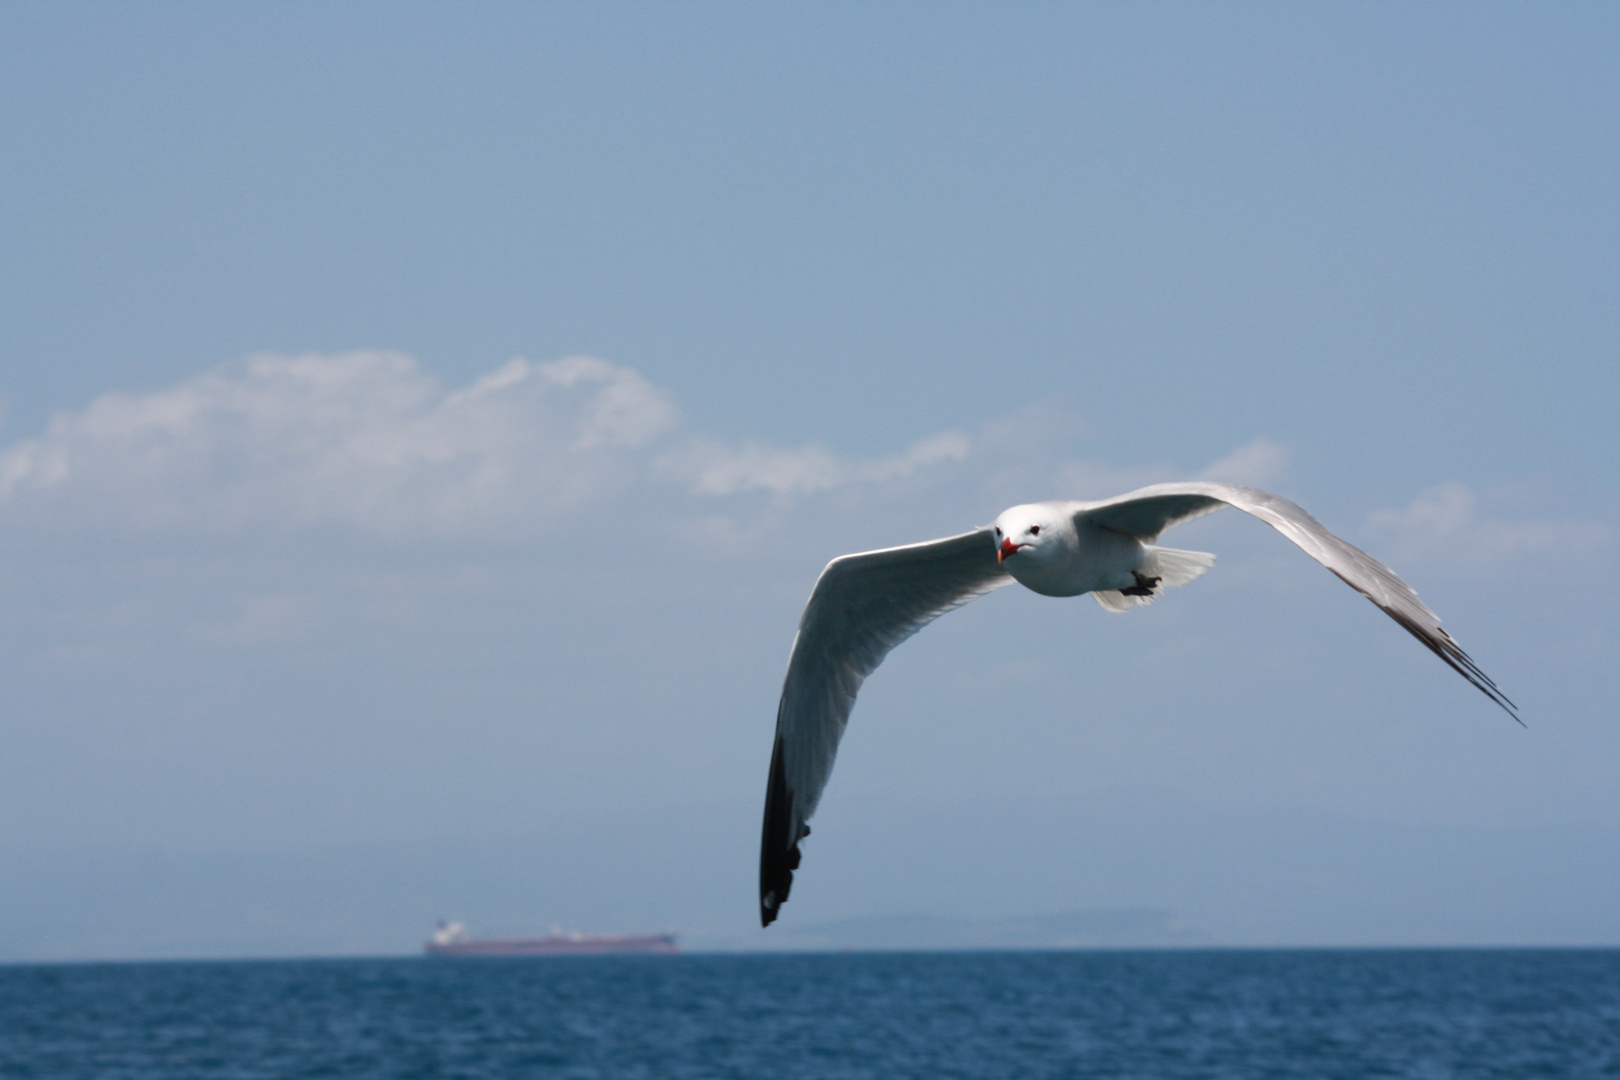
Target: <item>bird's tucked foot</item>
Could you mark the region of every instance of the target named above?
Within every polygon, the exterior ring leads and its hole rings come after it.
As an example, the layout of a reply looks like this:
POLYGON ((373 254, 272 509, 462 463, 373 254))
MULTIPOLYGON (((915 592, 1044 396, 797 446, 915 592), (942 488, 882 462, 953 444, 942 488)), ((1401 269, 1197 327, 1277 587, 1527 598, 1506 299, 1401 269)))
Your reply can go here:
POLYGON ((1136 582, 1135 586, 1118 590, 1122 595, 1135 596, 1151 596, 1155 594, 1156 587, 1162 578, 1156 576, 1150 577, 1143 574, 1139 571, 1132 571, 1136 582))

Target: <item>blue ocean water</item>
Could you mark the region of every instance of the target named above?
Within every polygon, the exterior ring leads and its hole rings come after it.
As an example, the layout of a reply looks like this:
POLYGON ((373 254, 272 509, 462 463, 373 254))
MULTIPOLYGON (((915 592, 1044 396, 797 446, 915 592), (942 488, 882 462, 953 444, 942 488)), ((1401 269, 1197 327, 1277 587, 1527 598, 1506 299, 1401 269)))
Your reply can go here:
POLYGON ((348 960, 17 966, 0 968, 0 1077, 115 1080, 210 1078, 944 1078, 1502 1078, 1620 1076, 1620 950, 1213 951, 629 956, 496 960, 348 960))

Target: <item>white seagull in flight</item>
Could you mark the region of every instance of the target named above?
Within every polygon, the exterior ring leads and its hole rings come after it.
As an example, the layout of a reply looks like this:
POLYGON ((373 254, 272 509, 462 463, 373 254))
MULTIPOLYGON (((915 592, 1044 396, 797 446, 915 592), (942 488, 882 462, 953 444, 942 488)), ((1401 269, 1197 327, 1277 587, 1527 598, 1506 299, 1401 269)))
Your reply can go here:
POLYGON ((991 526, 933 541, 842 556, 829 563, 816 582, 794 640, 780 702, 765 805, 760 868, 761 925, 769 926, 787 899, 808 825, 831 772, 838 744, 863 681, 891 650, 938 616, 1015 580, 1043 596, 1066 597, 1089 593, 1110 613, 1153 602, 1164 588, 1193 581, 1214 563, 1214 555, 1153 546, 1167 528, 1231 505, 1266 522, 1380 608, 1518 721, 1516 707, 1462 650, 1412 588, 1381 563, 1326 530, 1302 508, 1285 499, 1253 488, 1210 482, 1157 484, 1101 502, 1048 502, 1016 506, 1003 512, 991 526))

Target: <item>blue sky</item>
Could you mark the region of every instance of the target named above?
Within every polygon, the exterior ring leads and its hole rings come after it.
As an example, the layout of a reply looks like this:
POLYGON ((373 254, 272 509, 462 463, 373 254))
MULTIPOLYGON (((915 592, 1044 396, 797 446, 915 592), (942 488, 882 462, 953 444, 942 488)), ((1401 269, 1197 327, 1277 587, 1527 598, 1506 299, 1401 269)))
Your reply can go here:
POLYGON ((1155 480, 1213 475, 1279 489, 1403 573, 1524 711, 1522 731, 1367 605, 1257 522, 1211 518, 1167 541, 1222 555, 1210 576, 1128 617, 1006 591, 953 615, 908 644, 867 684, 785 921, 918 912, 990 917, 1133 904, 1170 909, 1228 943, 1620 941, 1620 921, 1598 898, 1620 886, 1616 593, 1620 92, 1612 76, 1620 19, 1605 5, 1118 6, 778 5, 103 5, 8 6, 0 21, 0 554, 1 810, 12 910, 0 957, 405 949, 441 913, 511 928, 667 925, 748 945, 754 839, 778 684, 798 610, 820 565, 838 553, 957 532, 1025 499, 1102 497, 1155 480), (386 872, 325 903, 266 892, 257 931, 223 899, 208 937, 160 916, 169 898, 140 860, 164 858, 222 890, 270 857, 343 864, 386 872), (471 885, 441 852, 490 843, 551 855, 547 874, 471 885), (106 914, 138 893, 155 913, 110 934, 106 914))

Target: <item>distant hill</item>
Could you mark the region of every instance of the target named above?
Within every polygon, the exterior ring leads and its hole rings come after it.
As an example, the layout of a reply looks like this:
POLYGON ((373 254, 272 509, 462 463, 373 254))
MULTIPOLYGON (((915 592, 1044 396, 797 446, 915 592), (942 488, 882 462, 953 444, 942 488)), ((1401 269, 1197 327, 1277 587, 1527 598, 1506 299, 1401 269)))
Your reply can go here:
POLYGON ((1208 933, 1185 924, 1172 912, 1146 908, 1113 908, 996 919, 958 919, 922 914, 856 918, 816 923, 801 927, 777 924, 763 943, 757 934, 734 942, 721 935, 691 935, 686 943, 692 950, 738 948, 784 950, 972 950, 1176 947, 1211 944, 1208 933))

